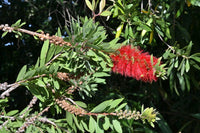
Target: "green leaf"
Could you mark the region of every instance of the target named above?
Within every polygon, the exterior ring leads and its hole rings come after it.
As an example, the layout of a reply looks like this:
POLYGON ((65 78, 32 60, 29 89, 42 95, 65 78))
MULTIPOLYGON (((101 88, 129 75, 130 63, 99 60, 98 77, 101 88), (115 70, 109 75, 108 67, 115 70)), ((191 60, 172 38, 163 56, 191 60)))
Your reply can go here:
POLYGON ((82 119, 81 122, 80 122, 86 131, 87 130, 89 132, 88 126, 82 119))
POLYGON ((135 38, 135 37, 133 33, 132 27, 130 25, 129 30, 129 32, 128 33, 131 38, 135 38))
POLYGON ((26 24, 26 22, 22 22, 24 23, 21 23, 19 27, 21 27, 26 24))
POLYGON ((91 116, 90 115, 89 125, 89 129, 90 133, 93 133, 94 132, 96 128, 96 124, 97 124, 93 117, 91 116))
POLYGON ((114 127, 114 128, 118 133, 122 133, 122 129, 119 121, 115 120, 113 120, 112 123, 114 127))
POLYGON ((186 56, 189 56, 192 48, 193 43, 192 42, 191 40, 188 46, 187 45, 186 54, 185 52, 186 56))
POLYGON ((96 10, 95 9, 96 4, 95 0, 92 0, 92 9, 96 10))
POLYGON ((183 92, 185 91, 185 84, 184 77, 179 73, 177 73, 177 76, 179 80, 179 83, 183 92))
POLYGON ((194 56, 190 56, 190 58, 200 63, 200 57, 194 56))
POLYGON ((190 91, 190 77, 186 74, 184 74, 186 85, 188 92, 190 91))
POLYGON ((99 12, 100 14, 103 10, 105 6, 106 2, 105 0, 101 0, 99 6, 99 12))
POLYGON ((42 95, 42 91, 43 93, 42 89, 44 88, 41 88, 34 84, 28 84, 28 86, 26 86, 31 93, 35 96, 41 101, 44 102, 45 100, 45 99, 42 95))
POLYGON ((2 38, 7 35, 8 31, 6 31, 2 34, 2 38))
POLYGON ((99 15, 102 16, 110 16, 111 14, 111 12, 109 11, 104 11, 99 15))
POLYGON ((20 19, 15 23, 10 26, 12 27, 18 27, 20 25, 21 19, 20 19))
POLYGON ((110 122, 109 118, 105 116, 105 123, 103 125, 104 130, 108 130, 110 126, 110 122))
POLYGON ((73 119, 75 123, 79 130, 82 130, 80 131, 84 132, 84 130, 81 124, 79 124, 76 116, 72 115, 73 117, 73 119))
POLYGON ((5 115, 9 116, 12 116, 18 113, 20 111, 18 110, 13 110, 9 112, 5 115))
POLYGON ((72 127, 73 127, 73 121, 72 114, 70 112, 66 111, 66 120, 68 124, 72 127))
MULTIPOLYGON (((109 106, 110 106, 108 110, 111 110, 114 108, 115 108, 125 99, 123 98, 119 98, 121 99, 117 99, 111 102, 109 106)), ((108 112, 109 112, 110 111, 108 111, 108 112)))
POLYGON ((189 59, 186 60, 186 64, 185 67, 187 73, 190 69, 189 59))
POLYGON ((110 99, 112 100, 108 100, 103 102, 95 107, 91 112, 96 112, 97 113, 102 111, 114 100, 110 99))
POLYGON ((83 108, 87 108, 87 106, 84 102, 80 101, 75 101, 75 103, 79 105, 79 106, 83 108))
POLYGON ((92 11, 94 11, 94 9, 90 1, 89 0, 85 0, 87 7, 92 11))
POLYGON ((127 104, 128 103, 125 103, 121 104, 117 109, 116 107, 115 111, 118 111, 125 107, 127 104))
POLYGON ((28 71, 25 75, 24 77, 25 79, 33 77, 33 76, 36 72, 36 70, 30 70, 32 71, 28 71))
POLYGON ((40 56, 40 66, 46 65, 45 64, 46 62, 46 58, 47 52, 49 48, 49 40, 45 40, 47 41, 44 41, 43 45, 40 56))
POLYGON ((122 25, 119 25, 116 31, 117 31, 115 37, 116 38, 118 38, 120 35, 123 29, 123 25, 125 24, 120 24, 122 25))
POLYGON ((27 69, 27 65, 24 65, 20 71, 16 80, 16 82, 17 82, 23 79, 27 69))
POLYGON ((200 113, 195 113, 197 114, 191 114, 191 116, 195 118, 200 120, 200 113))
POLYGON ((53 56, 55 52, 56 48, 57 47, 53 44, 51 44, 49 49, 47 53, 46 59, 46 63, 47 61, 48 63, 53 56))
POLYGON ((97 72, 92 75, 95 77, 105 77, 110 76, 110 75, 104 72, 97 72))

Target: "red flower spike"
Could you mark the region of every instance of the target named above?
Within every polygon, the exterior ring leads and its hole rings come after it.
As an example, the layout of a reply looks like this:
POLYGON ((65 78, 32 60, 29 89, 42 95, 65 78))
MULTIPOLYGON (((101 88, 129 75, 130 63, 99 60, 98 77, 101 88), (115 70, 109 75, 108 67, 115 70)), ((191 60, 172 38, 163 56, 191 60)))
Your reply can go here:
POLYGON ((145 82, 150 82, 157 81, 157 78, 155 74, 156 71, 154 67, 158 62, 158 59, 155 57, 152 58, 150 54, 146 52, 145 53, 141 50, 135 47, 132 48, 131 45, 126 45, 128 46, 123 46, 119 49, 118 50, 117 54, 114 54, 110 56, 112 60, 114 65, 113 66, 112 71, 128 77, 132 77, 136 79, 137 80, 141 80, 145 82), (152 61, 153 58, 153 63, 152 61))

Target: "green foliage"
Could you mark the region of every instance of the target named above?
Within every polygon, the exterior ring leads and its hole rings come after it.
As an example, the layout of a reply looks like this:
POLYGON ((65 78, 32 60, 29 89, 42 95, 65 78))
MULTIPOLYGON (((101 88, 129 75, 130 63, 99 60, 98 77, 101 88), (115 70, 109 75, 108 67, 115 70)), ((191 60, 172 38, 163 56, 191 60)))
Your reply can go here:
POLYGON ((10 5, 5 3, 0 3, 0 18, 5 18, 0 20, 0 24, 9 23, 11 30, 6 30, 7 25, 0 25, 1 34, 1 64, 0 68, 1 78, 1 82, 16 82, 13 84, 0 84, 1 98, 6 97, 5 99, 0 99, 0 132, 14 132, 18 131, 31 132, 53 132, 57 133, 66 132, 125 132, 129 133, 136 132, 152 133, 157 132, 199 132, 199 101, 199 72, 200 68, 199 33, 199 9, 200 5, 198 0, 160 0, 156 1, 118 0, 89 0, 65 1, 61 0, 53 1, 12 1, 10 5), (150 84, 139 82, 133 79, 111 73, 111 69, 113 65, 109 55, 114 54, 117 49, 126 44, 137 46, 155 56, 161 57, 155 67, 157 71, 155 73, 164 79, 158 79, 158 82, 150 84), (53 44, 51 40, 47 39, 42 40, 37 34, 44 36, 43 31, 60 37, 70 44, 61 46, 53 44), (22 26, 35 32, 29 36, 23 33, 22 26), (157 108, 160 114, 158 114, 153 107, 157 108), (141 105, 143 104, 150 106, 145 108, 141 105), (28 102, 33 95, 34 96, 28 105, 28 102), (22 23, 24 20, 28 25, 22 23), (42 46, 40 40, 44 41, 42 46), (19 89, 14 88, 19 85, 19 89), (34 40, 30 36, 34 36, 34 40))

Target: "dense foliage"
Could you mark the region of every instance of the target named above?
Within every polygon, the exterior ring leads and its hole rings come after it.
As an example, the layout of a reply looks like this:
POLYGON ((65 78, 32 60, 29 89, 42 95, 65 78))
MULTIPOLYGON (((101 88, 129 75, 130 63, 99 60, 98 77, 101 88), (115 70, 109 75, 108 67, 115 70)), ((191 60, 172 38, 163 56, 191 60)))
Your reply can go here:
POLYGON ((166 133, 175 132, 199 132, 200 119, 199 96, 200 92, 199 75, 197 74, 200 70, 200 49, 199 45, 200 25, 200 4, 199 0, 159 0, 155 1, 151 0, 146 1, 142 0, 76 0, 49 0, 45 1, 39 0, 29 0, 25 1, 21 0, 2 0, 0 3, 0 34, 2 35, 0 43, 0 89, 1 93, 0 98, 0 132, 99 132, 162 132, 166 133))

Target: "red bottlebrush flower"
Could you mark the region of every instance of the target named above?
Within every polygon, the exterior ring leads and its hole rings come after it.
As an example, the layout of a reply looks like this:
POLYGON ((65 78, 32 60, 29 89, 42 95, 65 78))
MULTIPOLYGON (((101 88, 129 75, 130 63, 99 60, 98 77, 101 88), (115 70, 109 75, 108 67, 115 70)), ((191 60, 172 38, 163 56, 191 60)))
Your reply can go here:
POLYGON ((138 49, 137 47, 133 47, 132 49, 131 45, 122 46, 122 47, 116 51, 119 51, 115 54, 113 54, 110 56, 114 64, 112 70, 113 72, 118 73, 122 75, 135 78, 137 80, 141 80, 145 82, 150 82, 157 81, 157 78, 155 74, 156 71, 154 67, 158 62, 158 59, 155 57, 151 58, 153 57, 148 53, 138 49))

